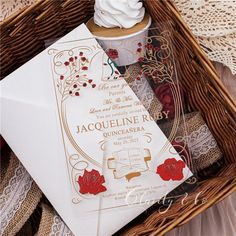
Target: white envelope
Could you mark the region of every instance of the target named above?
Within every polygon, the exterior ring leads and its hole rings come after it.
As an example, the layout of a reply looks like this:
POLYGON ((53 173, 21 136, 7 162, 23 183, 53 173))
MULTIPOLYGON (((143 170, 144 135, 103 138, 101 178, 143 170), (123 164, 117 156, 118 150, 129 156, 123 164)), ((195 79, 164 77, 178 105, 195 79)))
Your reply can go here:
MULTIPOLYGON (((73 188, 71 184, 72 179, 68 171, 65 150, 65 141, 61 127, 61 120, 58 111, 58 99, 55 93, 55 85, 52 79, 52 59, 49 55, 49 51, 57 48, 64 47, 64 43, 72 44, 78 40, 92 39, 92 35, 87 29, 85 25, 81 25, 34 58, 1 81, 1 133, 27 170, 55 208, 59 214, 74 234, 79 236, 89 235, 110 235, 114 233, 150 206, 139 205, 100 212, 101 207, 101 197, 97 196, 77 204, 72 202, 73 188)), ((146 171, 146 163, 138 164, 139 153, 136 149, 128 150, 113 150, 111 144, 107 150, 107 155, 114 154, 117 160, 131 153, 136 162, 136 169, 141 168, 146 171)), ((180 181, 172 181, 168 182, 165 191, 161 191, 161 198, 166 193, 176 187, 193 175, 186 166, 184 170, 184 178, 180 181)), ((106 170, 108 174, 105 176, 113 176, 113 172, 117 165, 109 159, 111 166, 106 170)), ((159 150, 166 141, 166 140, 157 126, 159 134, 159 150)), ((120 179, 127 174, 127 169, 120 169, 116 173, 120 179)), ((95 147, 94 140, 88 139, 88 142, 82 141, 85 148, 87 144, 95 147)), ((141 153, 147 157, 149 152, 145 149, 141 153)), ((175 151, 171 153, 178 159, 181 159, 175 151)), ((166 152, 163 158, 167 158, 170 152, 166 152)), ((128 183, 124 177, 121 183, 128 183)), ((131 92, 132 96, 137 99, 135 95, 131 92)), ((84 122, 90 119, 85 117, 84 122)), ((145 172, 141 173, 145 177, 145 172)), ((94 74, 96 77, 96 70, 94 74)), ((148 166, 147 169, 152 167, 148 166)))

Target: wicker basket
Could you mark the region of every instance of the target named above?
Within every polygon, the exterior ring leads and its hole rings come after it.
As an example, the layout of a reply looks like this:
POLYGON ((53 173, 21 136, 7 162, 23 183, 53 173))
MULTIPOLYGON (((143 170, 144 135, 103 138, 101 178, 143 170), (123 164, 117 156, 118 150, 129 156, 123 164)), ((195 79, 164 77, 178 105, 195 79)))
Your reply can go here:
MULTIPOLYGON (((163 235, 175 227, 184 224, 195 216, 226 197, 236 190, 236 106, 233 100, 219 79, 214 68, 206 56, 201 50, 199 45, 184 22, 181 18, 176 8, 170 0, 145 0, 145 4, 154 21, 159 22, 169 22, 169 26, 173 31, 172 42, 177 50, 175 52, 177 60, 176 64, 179 75, 179 79, 188 97, 189 104, 193 110, 201 111, 202 114, 224 154, 225 163, 217 177, 209 179, 200 183, 197 190, 189 195, 189 200, 185 205, 181 204, 181 200, 177 200, 166 213, 160 215, 158 211, 151 212, 142 222, 137 222, 128 228, 124 233, 128 235, 163 235), (198 197, 198 205, 194 200, 198 197), (202 193, 199 200, 199 192, 202 193), (207 202, 203 201, 207 198, 207 202)), ((61 37, 80 24, 87 21, 93 13, 94 0, 40 0, 33 5, 18 12, 13 15, 0 24, 1 30, 0 52, 1 56, 1 79, 29 60, 40 52, 45 49, 45 40, 57 37, 61 37)))

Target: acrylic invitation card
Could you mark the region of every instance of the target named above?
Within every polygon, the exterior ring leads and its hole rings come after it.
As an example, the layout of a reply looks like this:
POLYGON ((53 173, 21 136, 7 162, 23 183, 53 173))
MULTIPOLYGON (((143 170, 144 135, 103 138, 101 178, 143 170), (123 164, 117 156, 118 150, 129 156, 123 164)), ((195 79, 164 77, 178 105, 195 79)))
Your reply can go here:
POLYGON ((148 202, 155 202, 178 186, 192 175, 190 171, 141 103, 122 77, 112 61, 107 56, 100 46, 87 29, 85 25, 81 25, 10 75, 1 82, 2 123, 1 132, 3 136, 63 219, 75 235, 110 235, 114 233, 149 207, 148 202), (179 173, 174 175, 166 174, 170 169, 179 173))

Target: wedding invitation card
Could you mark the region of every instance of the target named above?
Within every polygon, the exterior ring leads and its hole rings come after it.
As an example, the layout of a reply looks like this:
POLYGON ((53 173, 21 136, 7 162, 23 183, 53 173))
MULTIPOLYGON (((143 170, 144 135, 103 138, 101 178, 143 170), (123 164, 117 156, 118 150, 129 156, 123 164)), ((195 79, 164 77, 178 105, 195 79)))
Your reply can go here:
POLYGON ((81 25, 10 75, 1 82, 2 123, 1 132, 3 136, 65 222, 75 235, 109 235, 113 234, 178 186, 192 176, 191 172, 121 75, 114 63, 106 54, 88 30, 85 25, 81 25))

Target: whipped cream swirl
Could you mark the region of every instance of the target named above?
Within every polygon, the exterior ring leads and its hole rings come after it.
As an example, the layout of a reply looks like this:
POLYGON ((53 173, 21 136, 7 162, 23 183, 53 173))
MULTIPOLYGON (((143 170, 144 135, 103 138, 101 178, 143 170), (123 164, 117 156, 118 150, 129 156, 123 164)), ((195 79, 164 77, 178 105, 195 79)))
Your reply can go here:
POLYGON ((119 27, 122 28, 130 28, 132 27, 143 20, 145 13, 145 8, 143 7, 143 3, 138 0, 96 0, 95 7, 94 22, 98 25, 102 27, 111 28, 119 27))

